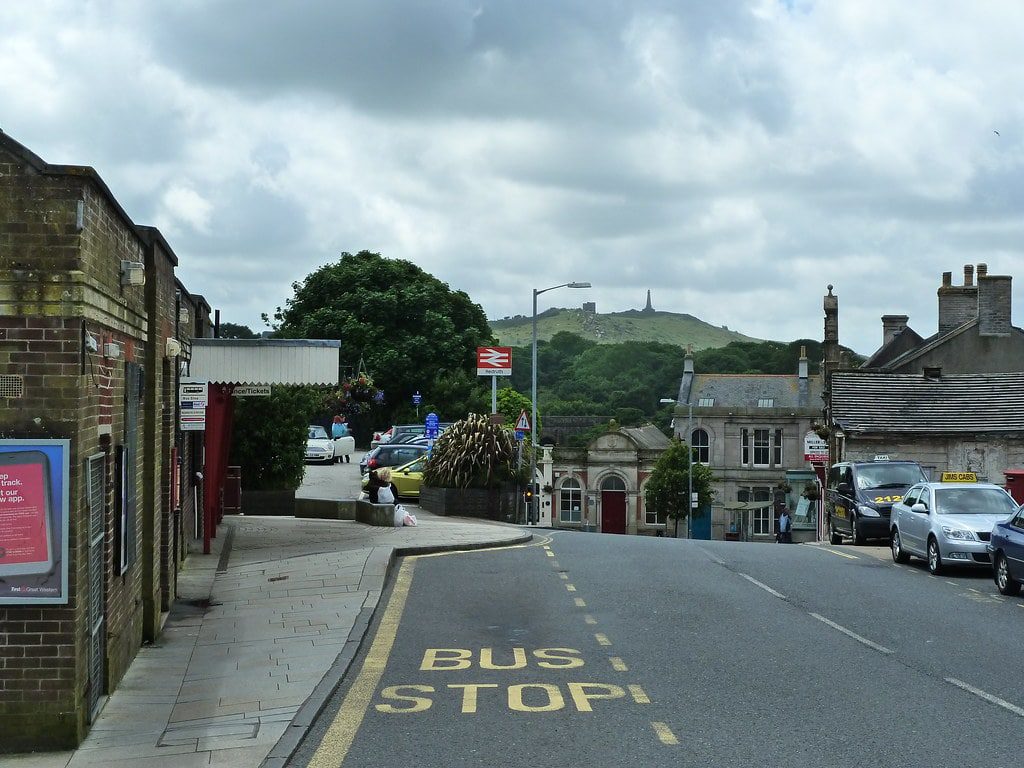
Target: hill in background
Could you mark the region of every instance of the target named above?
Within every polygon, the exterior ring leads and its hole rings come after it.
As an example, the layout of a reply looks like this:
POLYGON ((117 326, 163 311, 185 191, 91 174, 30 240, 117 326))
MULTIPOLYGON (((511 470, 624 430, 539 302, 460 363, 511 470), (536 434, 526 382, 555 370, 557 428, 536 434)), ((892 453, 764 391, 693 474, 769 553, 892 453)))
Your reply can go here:
MULTIPOLYGON (((568 332, 589 340, 604 344, 634 341, 667 343, 684 347, 691 344, 694 350, 722 347, 734 341, 760 341, 735 331, 707 323, 691 315, 647 309, 601 314, 585 309, 552 308, 538 315, 537 327, 539 340, 549 340, 558 332, 568 332)), ((528 316, 515 317, 489 321, 493 333, 502 345, 523 346, 532 345, 532 318, 528 316)))

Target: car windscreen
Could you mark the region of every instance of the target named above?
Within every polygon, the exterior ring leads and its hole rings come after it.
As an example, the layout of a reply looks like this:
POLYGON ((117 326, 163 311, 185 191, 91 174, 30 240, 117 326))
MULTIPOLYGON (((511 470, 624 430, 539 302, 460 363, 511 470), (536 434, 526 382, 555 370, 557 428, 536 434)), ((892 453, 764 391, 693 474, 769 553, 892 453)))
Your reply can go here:
POLYGON ((857 465, 856 480, 858 489, 863 490, 881 488, 905 488, 922 481, 926 480, 923 471, 918 464, 893 464, 857 465))
POLYGON ((959 487, 955 488, 935 488, 935 513, 940 514, 970 514, 993 515, 1007 517, 1016 510, 1016 504, 1008 494, 997 488, 959 487))
POLYGON ((317 426, 310 426, 308 432, 308 439, 329 439, 326 431, 323 427, 317 426))

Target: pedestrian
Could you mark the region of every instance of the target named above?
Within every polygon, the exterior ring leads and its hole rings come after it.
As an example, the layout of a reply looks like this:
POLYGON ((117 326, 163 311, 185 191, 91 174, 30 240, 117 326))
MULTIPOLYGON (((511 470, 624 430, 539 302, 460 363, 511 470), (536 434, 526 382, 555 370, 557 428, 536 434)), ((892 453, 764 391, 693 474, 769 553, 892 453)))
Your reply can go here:
MULTIPOLYGON (((348 437, 350 433, 348 425, 345 417, 341 415, 335 415, 333 421, 331 429, 332 439, 336 441, 340 438, 348 437)), ((347 451, 344 455, 344 461, 350 464, 350 456, 347 451)))
POLYGON ((397 488, 391 480, 391 471, 389 467, 383 467, 371 471, 367 487, 367 492, 369 499, 372 503, 396 503, 398 498, 397 488), (391 501, 380 501, 380 491, 384 488, 389 488, 391 495, 391 501))
POLYGON ((777 540, 781 543, 792 543, 792 535, 791 531, 792 525, 792 521, 787 508, 783 508, 779 517, 778 524, 778 536, 777 540))

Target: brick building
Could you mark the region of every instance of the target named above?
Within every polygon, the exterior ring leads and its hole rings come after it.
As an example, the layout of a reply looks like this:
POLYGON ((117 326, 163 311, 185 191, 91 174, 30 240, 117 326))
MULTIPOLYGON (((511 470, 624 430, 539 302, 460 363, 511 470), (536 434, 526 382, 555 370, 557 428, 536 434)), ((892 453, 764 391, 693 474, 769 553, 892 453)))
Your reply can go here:
POLYGON ((178 472, 178 457, 194 465, 200 454, 197 443, 181 440, 176 428, 176 398, 181 354, 195 331, 205 336, 209 309, 201 297, 189 296, 173 275, 178 258, 157 230, 135 225, 93 168, 49 164, 0 132, 0 439, 65 441, 69 452, 67 494, 68 524, 67 591, 63 604, 21 604, 0 586, 0 751, 74 746, 81 741, 106 692, 115 689, 144 640, 154 640, 175 593, 177 573, 194 530, 181 512, 192 481, 178 472), (179 322, 187 309, 191 323, 179 322))

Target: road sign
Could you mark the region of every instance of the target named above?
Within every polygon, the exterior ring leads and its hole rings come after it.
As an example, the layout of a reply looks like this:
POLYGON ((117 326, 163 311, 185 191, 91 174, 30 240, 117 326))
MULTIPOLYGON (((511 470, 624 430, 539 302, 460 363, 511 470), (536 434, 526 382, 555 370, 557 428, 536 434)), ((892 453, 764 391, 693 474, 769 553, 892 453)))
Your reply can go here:
POLYGON ((522 441, 525 437, 525 432, 521 430, 517 429, 514 431, 515 439, 518 441, 522 441))
POLYGON ((439 432, 439 419, 436 413, 431 412, 426 415, 425 422, 425 436, 431 441, 437 439, 439 432))
POLYGON ((421 404, 422 398, 421 394, 417 390, 412 397, 413 404, 417 406, 421 404))
POLYGON ((525 409, 521 413, 515 425, 514 429, 518 431, 522 431, 526 432, 531 431, 531 426, 528 414, 525 409))
POLYGON ((477 376, 487 375, 492 376, 512 376, 512 347, 477 347, 477 376))
POLYGON ((201 406, 205 408, 208 402, 208 381, 186 380, 182 380, 179 385, 179 403, 190 403, 196 406, 201 406))

